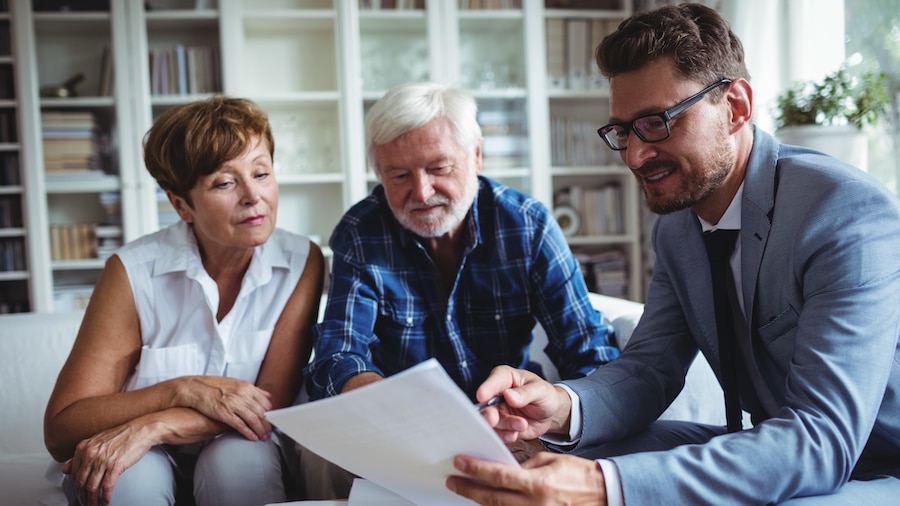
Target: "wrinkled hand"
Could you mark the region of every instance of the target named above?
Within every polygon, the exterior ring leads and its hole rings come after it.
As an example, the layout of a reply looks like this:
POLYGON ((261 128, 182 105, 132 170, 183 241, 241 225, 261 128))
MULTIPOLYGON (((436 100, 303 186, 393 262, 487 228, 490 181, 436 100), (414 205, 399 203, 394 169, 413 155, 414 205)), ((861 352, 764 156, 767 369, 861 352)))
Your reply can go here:
POLYGON ((233 428, 249 440, 256 441, 269 439, 272 429, 271 425, 265 417, 265 412, 272 409, 269 393, 246 381, 220 376, 190 376, 179 379, 179 392, 177 402, 180 406, 193 408, 208 417, 221 422, 233 428))
POLYGON ((76 447, 74 457, 64 464, 62 471, 72 476, 76 489, 77 495, 82 506, 95 506, 110 503, 113 489, 120 475, 144 456, 156 443, 149 435, 146 428, 134 423, 128 423, 106 430, 80 442, 76 447))
POLYGON ((475 396, 479 400, 485 400, 502 393, 505 402, 482 410, 482 414, 505 443, 509 444, 521 439, 532 440, 548 432, 568 433, 571 402, 567 393, 528 371, 516 369, 506 366, 500 366, 493 369, 490 375, 478 389, 475 396))
POLYGON ((607 505, 605 481, 599 464, 595 461, 567 455, 541 451, 518 468, 462 455, 455 457, 454 468, 469 476, 449 476, 446 482, 447 489, 483 505, 501 506, 506 505, 512 506, 562 504, 583 506, 592 505, 607 505))

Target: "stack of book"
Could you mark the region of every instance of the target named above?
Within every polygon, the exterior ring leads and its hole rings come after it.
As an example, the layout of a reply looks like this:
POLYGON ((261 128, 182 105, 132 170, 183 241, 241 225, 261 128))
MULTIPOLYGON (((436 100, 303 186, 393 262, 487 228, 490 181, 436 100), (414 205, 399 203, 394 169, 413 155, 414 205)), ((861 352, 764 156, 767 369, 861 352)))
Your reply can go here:
POLYGON ((573 185, 558 192, 554 197, 554 207, 566 206, 571 207, 577 215, 580 226, 574 235, 595 236, 623 234, 625 232, 624 219, 625 210, 623 206, 621 185, 617 182, 612 182, 599 186, 583 187, 579 185, 573 185))
POLYGON ((165 228, 175 223, 180 220, 180 218, 163 190, 158 188, 156 192, 158 220, 160 228, 165 228))
POLYGON ((0 195, 0 228, 15 228, 22 227, 23 223, 21 195, 12 194, 10 195, 0 195))
POLYGON ((0 110, 0 143, 14 143, 18 142, 18 135, 16 111, 15 109, 10 109, 6 110, 0 110))
POLYGON ((614 162, 612 150, 608 149, 596 133, 596 120, 581 120, 563 115, 552 115, 550 124, 552 165, 556 166, 579 167, 609 164, 614 162))
POLYGON ((96 224, 67 224, 51 225, 50 230, 51 254, 51 260, 76 260, 97 258, 97 243, 96 224))
POLYGON ((574 252, 576 258, 579 262, 588 289, 593 292, 616 297, 628 297, 628 264, 626 252, 620 249, 613 249, 605 251, 592 253, 586 252, 574 252))
POLYGON ((11 185, 13 186, 22 184, 19 172, 19 159, 17 153, 4 153, 0 155, 0 186, 11 185))
POLYGON ((26 265, 24 245, 23 239, 14 237, 12 238, 0 238, 0 272, 21 271, 26 270, 26 265))
POLYGON ((180 44, 167 49, 157 49, 151 50, 149 56, 150 61, 151 95, 179 95, 213 93, 221 90, 221 84, 218 48, 209 46, 187 46, 180 44))
POLYGON ((605 36, 613 31, 617 25, 617 21, 609 19, 567 18, 548 18, 546 24, 546 33, 548 89, 566 89, 579 90, 608 88, 608 82, 599 72, 593 58, 596 48, 605 36))
POLYGON ((104 210, 106 219, 104 223, 108 225, 122 225, 122 213, 121 194, 115 191, 99 192, 99 201, 104 210))
POLYGON ((54 289, 53 295, 54 299, 54 311, 81 310, 86 308, 93 290, 93 285, 69 285, 63 286, 57 285, 54 289))
POLYGON ((502 104, 497 107, 478 111, 478 121, 482 129, 483 138, 482 143, 483 164, 486 169, 493 168, 512 168, 527 165, 529 153, 525 111, 506 108, 502 104))
POLYGON ((42 111, 41 116, 45 172, 49 175, 53 174, 78 175, 103 175, 98 159, 95 155, 95 133, 96 125, 93 113, 84 111, 42 111))
POLYGON ((118 249, 122 247, 123 243, 121 228, 116 226, 98 226, 94 229, 97 242, 95 254, 97 259, 105 260, 114 254, 118 249))

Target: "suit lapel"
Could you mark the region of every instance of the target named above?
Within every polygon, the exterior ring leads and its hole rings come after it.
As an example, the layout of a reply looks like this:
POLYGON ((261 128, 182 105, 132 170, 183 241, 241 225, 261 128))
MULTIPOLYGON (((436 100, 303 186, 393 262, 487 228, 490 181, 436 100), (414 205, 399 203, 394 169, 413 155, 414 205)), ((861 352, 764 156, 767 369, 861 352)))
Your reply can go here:
POLYGON ((754 128, 754 144, 750 157, 744 181, 743 198, 741 208, 741 260, 742 294, 748 329, 752 324, 755 304, 756 289, 763 256, 771 228, 771 215, 774 205, 774 197, 777 159, 778 155, 777 146, 772 137, 754 128))
POLYGON ((684 212, 679 235, 683 238, 680 243, 679 258, 683 259, 683 272, 678 274, 687 281, 686 286, 690 307, 694 314, 695 321, 699 322, 708 347, 715 351, 718 359, 718 347, 714 301, 710 287, 712 283, 709 263, 702 236, 701 228, 696 216, 693 212, 684 212))

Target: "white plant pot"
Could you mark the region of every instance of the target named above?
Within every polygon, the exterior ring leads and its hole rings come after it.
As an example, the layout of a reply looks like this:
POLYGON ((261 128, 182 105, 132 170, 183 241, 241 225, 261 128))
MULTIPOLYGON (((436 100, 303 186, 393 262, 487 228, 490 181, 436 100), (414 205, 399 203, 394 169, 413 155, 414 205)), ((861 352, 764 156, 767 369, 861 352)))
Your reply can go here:
POLYGON ((783 143, 807 147, 823 152, 867 172, 868 138, 864 132, 852 125, 832 126, 805 125, 799 126, 785 127, 777 130, 775 134, 777 139, 783 143))

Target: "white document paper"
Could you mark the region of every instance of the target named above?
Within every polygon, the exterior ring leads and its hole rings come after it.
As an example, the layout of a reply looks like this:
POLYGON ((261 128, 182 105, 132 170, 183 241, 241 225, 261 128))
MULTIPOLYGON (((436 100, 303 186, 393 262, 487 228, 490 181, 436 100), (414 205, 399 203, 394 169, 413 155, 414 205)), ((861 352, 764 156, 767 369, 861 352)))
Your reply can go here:
POLYGON ((399 495, 378 485, 371 481, 360 478, 356 478, 353 482, 349 495, 347 506, 415 506, 415 505, 399 495))
POLYGON ((334 397, 269 412, 267 418, 290 437, 312 451, 353 473, 371 481, 419 505, 470 505, 475 503, 449 491, 444 484, 450 474, 458 474, 451 464, 456 454, 465 454, 517 467, 517 461, 465 394, 455 384, 435 359, 431 359, 405 371, 377 382, 334 397))

